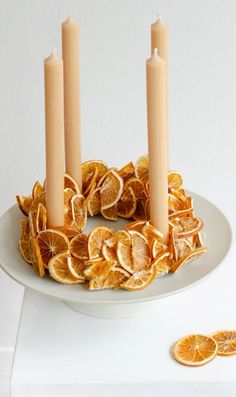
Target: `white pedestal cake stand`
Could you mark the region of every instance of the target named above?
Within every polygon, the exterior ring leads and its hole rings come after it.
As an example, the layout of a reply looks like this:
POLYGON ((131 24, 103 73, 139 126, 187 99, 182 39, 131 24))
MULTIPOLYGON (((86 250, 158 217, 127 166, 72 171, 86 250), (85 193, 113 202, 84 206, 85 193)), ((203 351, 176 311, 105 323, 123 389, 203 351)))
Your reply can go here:
MULTIPOLYGON (((134 316, 147 312, 159 305, 159 300, 171 295, 181 292, 197 284, 215 270, 223 260, 229 249, 231 241, 231 231, 230 226, 226 218, 220 210, 213 204, 204 198, 194 193, 189 193, 193 196, 195 213, 204 220, 204 242, 208 249, 207 253, 203 255, 198 259, 192 262, 175 274, 170 274, 154 281, 149 287, 144 290, 133 292, 129 292, 121 290, 108 290, 91 292, 83 285, 62 285, 47 277, 42 279, 37 276, 30 265, 24 262, 18 251, 19 227, 20 220, 23 217, 16 205, 12 207, 0 218, 0 264, 4 271, 11 277, 18 282, 27 287, 40 292, 49 296, 57 298, 64 302, 73 309, 82 313, 98 317, 111 318, 118 318, 134 316)), ((116 222, 110 222, 100 217, 89 218, 86 230, 86 234, 93 226, 104 225, 117 229, 123 228, 126 222, 122 219, 116 222)))

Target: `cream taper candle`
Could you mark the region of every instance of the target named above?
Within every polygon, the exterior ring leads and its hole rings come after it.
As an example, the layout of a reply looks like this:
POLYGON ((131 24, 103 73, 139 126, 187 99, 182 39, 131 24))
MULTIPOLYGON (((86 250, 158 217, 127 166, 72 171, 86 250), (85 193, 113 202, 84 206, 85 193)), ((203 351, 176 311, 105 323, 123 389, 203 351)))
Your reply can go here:
POLYGON ((147 105, 148 139, 149 169, 150 203, 150 209, 151 221, 154 226, 163 233, 165 242, 168 242, 168 190, 167 147, 167 123, 166 100, 166 70, 165 61, 157 55, 157 49, 154 49, 152 57, 146 61, 147 105))
POLYGON ((76 180, 82 188, 81 165, 81 154, 80 131, 80 90, 79 67, 79 27, 78 23, 73 21, 70 16, 62 25, 62 51, 64 66, 64 111, 65 133, 65 148, 66 168, 66 172, 76 180))
POLYGON ((46 201, 48 217, 48 227, 64 226, 64 122, 63 91, 63 63, 62 59, 57 58, 54 49, 50 56, 44 60, 45 97, 45 126, 46 160, 46 201))

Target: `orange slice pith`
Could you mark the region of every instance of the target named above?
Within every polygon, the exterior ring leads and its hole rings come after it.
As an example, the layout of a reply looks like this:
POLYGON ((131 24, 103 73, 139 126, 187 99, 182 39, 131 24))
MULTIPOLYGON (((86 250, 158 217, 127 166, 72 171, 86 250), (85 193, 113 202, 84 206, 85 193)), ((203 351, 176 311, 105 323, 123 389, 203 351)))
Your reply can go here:
POLYGON ((52 257, 49 262, 48 265, 50 276, 56 280, 57 281, 63 284, 77 284, 81 282, 81 280, 77 278, 74 277, 71 273, 68 267, 68 258, 70 258, 70 253, 67 251, 58 254, 52 257))
POLYGON ((223 331, 218 331, 211 334, 211 336, 215 341, 216 342, 218 347, 217 351, 217 355, 226 356, 230 356, 236 354, 236 331, 234 330, 221 330, 223 331))
POLYGON ((184 365, 191 366, 199 366, 204 365, 211 361, 215 357, 217 353, 217 344, 213 338, 205 335, 198 334, 186 336, 180 339, 175 345, 173 349, 173 357, 180 363, 184 365))
POLYGON ((51 258, 68 251, 67 266, 63 265, 66 259, 62 255, 62 267, 80 282, 85 281, 89 289, 94 290, 110 288, 120 288, 122 283, 131 287, 126 290, 141 289, 148 285, 155 269, 155 278, 180 270, 186 264, 206 251, 201 238, 202 220, 194 215, 193 202, 192 198, 183 187, 183 179, 181 173, 174 171, 168 171, 169 217, 169 243, 164 245, 164 235, 151 224, 150 203, 150 193, 148 175, 148 155, 139 157, 135 165, 131 161, 118 170, 114 167, 109 168, 103 161, 97 160, 87 161, 82 164, 82 190, 74 179, 68 174, 64 174, 64 225, 47 229, 46 180, 43 186, 38 181, 33 185, 32 196, 17 196, 18 205, 26 217, 27 233, 22 232, 19 241, 19 248, 21 255, 26 262, 31 263, 39 275, 43 276, 51 258), (120 217, 132 220, 126 226, 126 230, 120 230, 116 233, 105 224, 94 229, 87 235, 82 232, 86 225, 88 216, 93 216, 100 213, 108 221, 115 221, 120 217), (104 274, 85 280, 83 272, 95 264, 105 270, 104 274), (112 264, 110 271, 106 274, 107 264, 112 264))
POLYGON ((59 253, 70 250, 69 249, 69 241, 65 234, 60 231, 51 229, 47 229, 40 232, 37 237, 37 243, 38 243, 41 255, 44 264, 47 268, 48 263, 51 258, 59 253))
POLYGON ((113 206, 118 202, 121 197, 123 189, 123 180, 115 170, 110 170, 107 175, 102 184, 100 191, 101 204, 101 208, 104 210, 109 208, 113 206))

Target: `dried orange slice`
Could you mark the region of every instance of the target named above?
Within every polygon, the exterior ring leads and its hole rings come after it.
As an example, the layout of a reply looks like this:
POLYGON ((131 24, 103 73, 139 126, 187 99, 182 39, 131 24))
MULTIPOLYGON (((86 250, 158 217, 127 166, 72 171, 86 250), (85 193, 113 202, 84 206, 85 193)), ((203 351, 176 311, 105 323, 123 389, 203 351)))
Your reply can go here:
POLYGON ((24 215, 28 216, 31 206, 33 200, 31 196, 27 196, 17 195, 16 198, 18 205, 20 209, 24 215))
POLYGON ((69 249, 69 241, 65 234, 60 231, 51 229, 41 231, 38 235, 37 240, 44 265, 47 266, 49 261, 51 258, 59 253, 70 250, 69 249))
POLYGON ((180 363, 184 365, 191 366, 199 366, 204 365, 211 361, 215 357, 217 353, 217 344, 213 338, 205 335, 198 334, 186 336, 180 339, 175 345, 173 349, 173 357, 180 363))
POLYGON ((72 239, 70 242, 70 251, 73 256, 79 259, 84 259, 82 260, 88 259, 88 238, 85 234, 81 233, 72 238, 72 239))
POLYGON ((85 268, 84 261, 80 259, 69 256, 68 255, 67 262, 68 268, 70 272, 74 277, 82 282, 86 281, 85 280, 84 272, 85 268))
POLYGON ((127 272, 123 269, 115 267, 114 267, 105 278, 103 277, 93 279, 89 281, 89 290, 91 291, 96 290, 107 289, 111 289, 119 288, 121 284, 125 282, 128 278, 130 276, 128 272, 127 272))
POLYGON ((46 209, 46 193, 44 190, 43 192, 39 194, 33 199, 30 209, 33 212, 37 212, 38 206, 40 202, 46 209))
POLYGON ((156 273, 156 271, 155 267, 153 267, 147 270, 143 270, 133 274, 126 282, 121 284, 120 287, 123 289, 130 291, 134 291, 141 290, 147 287, 152 281, 155 277, 156 273))
POLYGON ((169 215, 169 220, 171 220, 175 218, 186 216, 191 216, 189 217, 193 216, 193 208, 187 208, 189 209, 179 210, 181 211, 176 211, 170 214, 169 215))
POLYGON ((35 198, 44 191, 44 189, 40 182, 38 181, 36 181, 33 187, 32 192, 32 196, 33 200, 35 198))
POLYGON ((196 248, 204 246, 203 245, 203 243, 201 234, 200 232, 196 234, 193 237, 193 244, 196 248))
POLYGON ((113 206, 118 202, 121 197, 123 190, 123 180, 115 170, 110 170, 107 175, 102 184, 100 192, 101 203, 101 207, 103 210, 109 208, 113 206))
POLYGON ((148 155, 144 155, 144 156, 139 157, 135 165, 135 174, 137 178, 141 180, 141 181, 145 183, 148 179, 148 172, 149 166, 148 155))
POLYGON ((169 193, 168 196, 168 205, 169 211, 173 211, 174 212, 179 211, 183 209, 183 204, 181 200, 174 195, 169 193))
POLYGON ((132 189, 133 188, 127 187, 129 188, 125 188, 121 197, 118 203, 118 214, 119 216, 124 218, 128 218, 132 217, 136 210, 136 200, 135 195, 132 189))
POLYGON ((21 225, 21 235, 19 241, 19 250, 23 259, 28 263, 32 263, 31 253, 29 241, 30 235, 30 230, 29 223, 27 219, 22 219, 21 222, 20 227, 21 225))
POLYGON ((88 248, 89 258, 92 259, 98 258, 102 256, 102 249, 104 242, 110 238, 114 235, 114 233, 111 229, 104 227, 95 227, 90 233, 88 239, 88 248))
POLYGON ((138 271, 145 270, 150 264, 150 248, 147 240, 142 234, 134 230, 129 232, 132 238, 132 249, 133 265, 133 269, 136 273, 138 271))
POLYGON ((132 247, 132 243, 131 238, 130 240, 126 240, 122 241, 123 240, 118 241, 117 248, 117 255, 120 265, 126 270, 131 273, 134 273, 133 266, 132 247))
POLYGON ((145 208, 144 206, 145 210, 145 220, 146 218, 149 222, 151 218, 150 211, 150 200, 148 197, 145 202, 145 208))
POLYGON ((183 183, 183 179, 181 174, 175 171, 169 171, 168 174, 168 187, 170 188, 177 189, 181 188, 181 187, 183 183))
POLYGON ((137 199, 144 199, 147 197, 145 191, 144 186, 142 182, 142 181, 135 177, 132 177, 127 180, 125 184, 125 189, 131 188, 133 191, 136 198, 137 199))
POLYGON ((184 256, 182 257, 171 266, 170 269, 171 272, 176 272, 176 271, 181 269, 184 266, 191 261, 195 259, 202 254, 206 252, 206 247, 202 247, 197 249, 196 249, 188 253, 184 256))
POLYGON ((67 251, 58 254, 52 257, 49 262, 48 265, 50 276, 57 281, 63 284, 77 284, 81 282, 81 280, 77 278, 74 277, 71 273, 68 266, 68 260, 70 257, 70 253, 67 251))
POLYGON ((81 193, 80 188, 76 180, 72 178, 69 174, 65 173, 64 176, 64 189, 66 189, 68 188, 73 190, 75 194, 76 193, 81 193))
POLYGON ((73 222, 68 226, 68 225, 65 226, 55 227, 55 230, 59 230, 60 231, 67 236, 70 241, 73 237, 74 237, 81 233, 81 229, 73 222))
POLYGON ((182 218, 171 220, 172 224, 174 225, 177 238, 184 238, 193 236, 193 235, 198 233, 203 227, 203 222, 200 218, 194 217, 180 217, 182 218))
POLYGON ((91 182, 93 178, 95 172, 97 172, 97 180, 101 178, 105 173, 108 169, 108 168, 105 162, 98 160, 94 160, 90 161, 87 161, 82 164, 82 188, 83 192, 86 192, 91 185, 91 182))
POLYGON ((118 172, 120 176, 121 176, 124 181, 133 176, 134 174, 135 169, 133 164, 134 163, 130 162, 129 163, 122 167, 118 172))
POLYGON ((133 230, 137 231, 141 233, 143 228, 146 223, 146 221, 144 220, 138 220, 130 222, 125 225, 128 231, 129 230, 133 230))
POLYGON ((117 204, 115 204, 115 205, 109 208, 105 209, 101 209, 101 213, 104 218, 112 221, 116 221, 117 219, 117 204))
POLYGON ((145 200, 138 199, 136 202, 136 210, 133 216, 133 219, 138 220, 145 220, 146 218, 146 210, 145 206, 146 202, 145 200))
POLYGON ((77 226, 82 230, 85 228, 87 221, 87 210, 85 202, 84 196, 80 194, 77 194, 72 197, 71 201, 72 217, 77 226))
POLYGON ((169 253, 167 252, 165 252, 156 257, 152 263, 152 267, 155 267, 156 275, 158 277, 162 276, 168 273, 169 271, 169 267, 167 259, 168 259, 169 255, 169 253))
POLYGON ((113 247, 109 247, 108 245, 104 244, 102 248, 102 253, 105 259, 108 261, 118 262, 118 259, 116 249, 113 247))
POLYGON ((185 256, 191 252, 192 248, 191 244, 190 243, 187 239, 179 239, 181 240, 176 240, 174 241, 174 245, 176 252, 176 259, 178 259, 185 256))
POLYGON ((217 351, 217 355, 226 356, 230 356, 236 354, 236 331, 234 330, 221 330, 223 331, 218 331, 211 334, 210 336, 214 339, 217 344, 218 348, 217 351))
POLYGON ((100 192, 100 188, 96 188, 92 193, 87 202, 87 206, 88 212, 90 216, 93 216, 100 213, 101 207, 100 192))
POLYGON ((149 222, 146 222, 144 226, 143 227, 142 232, 145 237, 149 239, 158 239, 159 241, 163 241, 164 235, 149 222))
POLYGON ((36 212, 31 210, 30 210, 28 218, 29 220, 30 229, 32 236, 36 236, 41 230, 45 230, 47 226, 47 212, 45 207, 40 203, 39 204, 36 212))
POLYGON ((110 261, 102 260, 103 261, 98 261, 95 263, 85 268, 84 273, 87 279, 97 279, 101 277, 105 278, 110 272, 111 270, 114 266, 114 262, 110 261))
POLYGON ((156 239, 155 241, 154 239, 151 245, 152 257, 155 258, 164 252, 166 252, 168 251, 168 247, 160 241, 156 239))
POLYGON ((75 194, 74 190, 70 188, 65 188, 64 191, 64 223, 66 226, 71 224, 73 221, 71 204, 71 200, 72 198, 75 194))
POLYGON ((42 259, 38 242, 36 238, 34 237, 30 237, 29 241, 31 256, 31 260, 33 267, 33 269, 37 272, 40 277, 44 277, 45 275, 45 271, 44 264, 42 259))

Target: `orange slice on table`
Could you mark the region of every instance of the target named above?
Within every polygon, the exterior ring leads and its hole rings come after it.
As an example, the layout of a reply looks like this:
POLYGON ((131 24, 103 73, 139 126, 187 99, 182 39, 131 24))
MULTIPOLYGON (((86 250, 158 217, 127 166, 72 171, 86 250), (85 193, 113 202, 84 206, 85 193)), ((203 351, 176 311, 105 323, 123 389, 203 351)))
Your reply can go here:
POLYGON ((87 210, 84 196, 80 194, 77 194, 73 196, 71 200, 71 205, 72 217, 76 225, 82 230, 85 228, 87 221, 87 210))
POLYGON ((124 181, 133 176, 134 174, 135 169, 133 164, 134 163, 130 162, 129 163, 122 167, 118 172, 120 176, 121 176, 124 181))
POLYGON ((40 277, 44 277, 45 275, 45 270, 44 265, 41 254, 38 242, 36 238, 34 237, 30 237, 29 242, 30 246, 31 258, 32 266, 33 264, 33 269, 37 272, 40 277))
POLYGON ((175 264, 171 265, 170 270, 171 272, 175 272, 179 270, 184 266, 191 261, 192 261, 198 257, 202 254, 206 252, 206 247, 201 247, 199 248, 194 250, 188 253, 175 262, 173 263, 175 264))
POLYGON ((139 179, 145 184, 148 179, 148 174, 149 166, 148 155, 144 155, 144 156, 139 157, 135 165, 135 176, 139 179))
POLYGON ((236 354, 236 331, 234 330, 221 330, 223 331, 218 331, 211 334, 211 336, 215 341, 216 342, 218 347, 217 351, 217 355, 226 356, 230 356, 236 354))
POLYGON ((119 288, 121 284, 125 282, 128 278, 130 276, 128 272, 127 273, 124 269, 113 267, 110 271, 106 277, 102 277, 93 279, 89 281, 89 290, 91 291, 105 289, 111 289, 119 288))
POLYGON ((70 251, 73 256, 79 259, 83 260, 88 259, 88 239, 87 235, 81 233, 72 238, 72 239, 70 242, 70 251))
POLYGON ((81 193, 79 185, 76 180, 69 175, 70 174, 65 173, 64 176, 64 189, 69 188, 73 190, 75 194, 76 193, 81 193))
POLYGON ((121 284, 120 287, 123 289, 130 291, 134 291, 141 290, 145 288, 152 282, 155 277, 156 273, 156 271, 155 267, 153 267, 147 270, 143 270, 133 274, 126 282, 121 284))
POLYGON ((83 260, 69 256, 68 255, 67 262, 68 268, 70 272, 74 277, 82 282, 85 282, 84 269, 85 271, 85 265, 83 260))
POLYGON ((39 181, 36 181, 33 187, 32 192, 32 197, 33 199, 37 197, 37 196, 43 192, 44 192, 44 188, 43 187, 39 181))
POLYGON ((128 218, 132 217, 136 210, 136 200, 135 195, 132 189, 133 188, 127 187, 129 188, 125 188, 121 197, 118 203, 118 214, 119 216, 124 218, 128 218))
POLYGON ((101 203, 101 207, 103 210, 109 208, 113 206, 118 202, 121 197, 123 190, 123 180, 115 170, 110 170, 107 175, 102 184, 100 192, 101 203))
POLYGON ((31 206, 33 200, 31 196, 27 196, 17 195, 16 198, 18 205, 20 209, 24 215, 28 216, 31 206))
POLYGON ((40 232, 37 237, 37 240, 44 265, 47 267, 48 263, 51 258, 59 253, 70 250, 69 249, 69 241, 65 234, 60 231, 51 229, 47 229, 40 232))
POLYGON ((182 184, 183 184, 183 180, 182 176, 179 172, 173 171, 169 171, 168 174, 168 187, 170 188, 177 189, 181 188, 182 184))
POLYGON ((100 226, 102 227, 97 227, 92 230, 89 235, 88 240, 88 248, 89 258, 92 259, 98 258, 102 256, 102 249, 104 242, 110 238, 114 235, 114 233, 111 229, 104 227, 100 226))
POLYGON ((115 221, 117 220, 117 204, 115 204, 115 205, 109 208, 105 209, 101 209, 101 213, 104 218, 108 220, 115 221))
POLYGON ((28 263, 32 263, 31 253, 29 240, 30 236, 30 230, 29 223, 27 219, 23 219, 20 224, 21 228, 21 233, 19 241, 19 250, 23 259, 28 263))
POLYGON ((176 234, 177 238, 185 238, 190 237, 199 232, 200 232, 203 227, 203 222, 200 218, 194 217, 180 217, 182 218, 170 220, 172 223, 175 229, 176 234))
POLYGON ((81 283, 80 279, 74 277, 71 273, 68 266, 68 259, 70 258, 70 254, 67 250, 66 252, 62 252, 52 257, 49 262, 48 265, 50 276, 58 282, 62 283, 63 284, 76 284, 81 283))
POLYGON ((93 216, 100 213, 101 207, 100 190, 100 188, 95 188, 92 193, 87 202, 87 206, 88 212, 90 216, 93 216))
POLYGON ((89 188, 91 186, 91 182, 96 171, 97 169, 97 180, 99 180, 105 173, 108 169, 106 163, 100 160, 91 160, 84 162, 81 167, 82 167, 82 187, 83 192, 86 192, 89 188))
POLYGON ((174 345, 173 352, 173 357, 180 363, 184 365, 191 366, 195 366, 193 367, 204 365, 211 361, 216 356, 217 352, 217 344, 213 338, 205 335, 198 334, 186 336, 182 338, 174 345))

